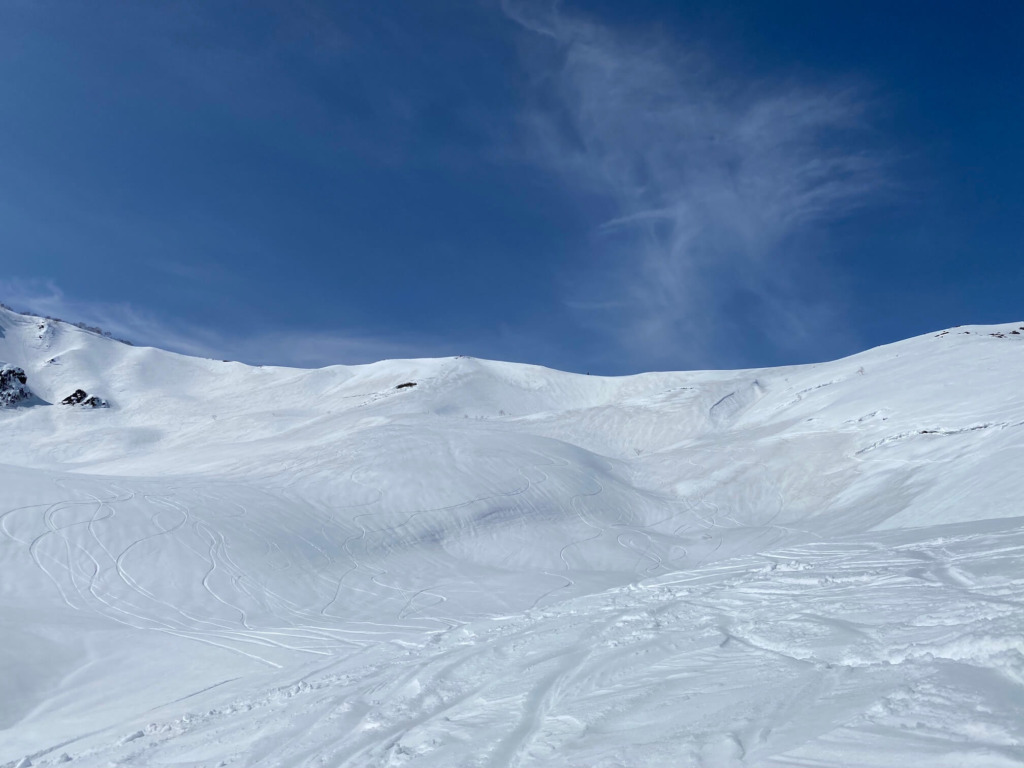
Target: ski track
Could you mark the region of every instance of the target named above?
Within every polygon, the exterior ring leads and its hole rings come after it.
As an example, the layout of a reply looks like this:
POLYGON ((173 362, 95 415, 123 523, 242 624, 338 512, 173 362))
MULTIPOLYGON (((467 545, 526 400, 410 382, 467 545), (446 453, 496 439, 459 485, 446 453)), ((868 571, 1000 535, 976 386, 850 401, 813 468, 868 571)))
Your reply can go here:
MULTIPOLYGON (((338 577, 328 603, 304 609, 278 596, 273 609, 292 623, 273 627, 258 623, 243 605, 266 593, 231 557, 228 537, 209 518, 195 518, 196 499, 223 510, 225 499, 192 490, 188 504, 177 487, 154 493, 111 486, 112 493, 8 510, 21 516, 17 532, 28 529, 25 516, 38 509, 39 531, 29 540, 4 528, 11 541, 21 544, 70 609, 99 611, 117 622, 228 650, 272 669, 285 670, 284 657, 271 658, 255 648, 331 659, 328 675, 284 698, 272 696, 255 708, 270 710, 253 721, 253 702, 239 701, 196 718, 147 725, 143 738, 124 738, 69 756, 85 765, 168 759, 208 738, 234 738, 248 766, 288 761, 295 765, 394 766, 416 761, 445 766, 454 747, 464 742, 459 723, 486 722, 487 741, 465 765, 542 766, 586 733, 616 733, 610 724, 648 707, 672 707, 703 693, 727 700, 727 733, 694 714, 690 726, 699 737, 674 754, 680 765, 774 765, 778 752, 807 745, 776 725, 818 715, 849 675, 896 668, 900 682, 883 685, 889 704, 818 723, 819 740, 843 727, 875 734, 896 728, 915 702, 948 702, 952 693, 934 694, 918 664, 935 659, 1003 675, 1024 694, 1024 649, 1013 620, 1024 607, 1014 596, 1024 585, 1024 568, 1017 564, 1014 578, 986 582, 971 574, 985 556, 1019 563, 1024 537, 1016 528, 1002 533, 941 536, 887 546, 853 537, 845 541, 811 542, 704 565, 722 545, 722 536, 689 571, 655 575, 664 562, 650 553, 652 532, 639 526, 597 524, 582 505, 605 491, 600 481, 566 501, 581 526, 593 532, 562 545, 557 553, 566 573, 540 572, 567 582, 537 596, 531 609, 513 621, 481 619, 468 623, 438 614, 426 617, 446 628, 428 632, 426 645, 415 639, 426 627, 399 626, 415 612, 440 607, 447 599, 431 585, 414 590, 381 581, 389 571, 360 561, 350 547, 369 533, 362 521, 384 514, 382 530, 400 530, 418 516, 525 493, 535 482, 522 470, 527 485, 509 492, 405 513, 362 512, 349 518, 359 528, 340 545, 352 565, 338 577), (196 573, 208 607, 205 615, 167 602, 132 574, 144 548, 171 536, 205 563, 196 573), (635 558, 635 571, 644 580, 633 586, 551 603, 553 594, 573 586, 570 551, 607 536, 635 558), (359 571, 405 600, 394 622, 356 628, 326 612, 349 593, 345 578, 359 571), (137 502, 157 508, 146 519, 147 532, 115 544, 103 536, 120 507, 137 502), (399 639, 390 664, 370 669, 346 665, 372 646, 357 635, 399 639), (858 620, 858 614, 906 607, 909 601, 919 612, 911 623, 858 620), (740 687, 723 692, 716 680, 724 669, 732 679, 747 678, 755 695, 740 687), (363 681, 333 695, 331 680, 363 681), (262 736, 246 748, 247 735, 257 726, 262 736), (330 735, 345 721, 349 736, 330 735), (62 542, 59 551, 45 547, 54 537, 62 542)), ((594 754, 585 751, 568 766, 664 754, 665 744, 639 744, 617 753, 614 739, 594 754)), ((993 726, 1007 743, 978 751, 1011 760, 1024 755, 1024 737, 1008 714, 993 726)), ((700 496, 686 501, 694 520, 713 536, 724 518, 718 505, 700 496)), ((337 560, 300 535, 326 570, 337 560)), ((39 762, 77 742, 73 739, 37 752, 39 762)), ((376 499, 350 508, 372 508, 387 498, 381 489, 367 486, 376 499)), ((764 523, 770 527, 786 505, 779 491, 776 508, 764 523)), ((236 502, 231 520, 247 518, 246 506, 236 502)), ((932 751, 939 736, 931 729, 926 738, 932 751)), ((166 707, 208 692, 205 688, 166 707)))
MULTIPOLYGON (((924 664, 937 657, 952 667, 1008 674, 1006 685, 1024 691, 1022 647, 1015 619, 1024 603, 1003 596, 1024 587, 1024 568, 1018 564, 1012 578, 986 584, 970 574, 994 544, 1009 557, 1024 551, 1024 534, 1017 530, 938 543, 906 543, 887 549, 853 540, 846 546, 799 546, 674 578, 660 577, 608 593, 575 598, 508 621, 483 620, 444 632, 412 650, 394 649, 391 661, 372 667, 339 659, 287 694, 272 690, 262 701, 236 701, 197 717, 148 725, 147 738, 72 756, 85 764, 145 759, 161 763, 212 738, 229 739, 252 766, 291 760, 293 765, 390 766, 409 763, 511 766, 545 765, 554 758, 564 765, 622 764, 671 749, 677 764, 803 765, 798 753, 807 741, 793 735, 793 724, 807 719, 820 740, 846 728, 883 743, 923 707, 949 707, 955 694, 945 674, 924 664), (675 711, 696 735, 689 743, 627 743, 614 737, 643 713, 662 718, 675 711), (876 704, 848 710, 840 695, 853 676, 879 677, 876 704), (677 707, 701 694, 717 702, 708 711, 677 707), (449 762, 469 740, 474 744, 469 762, 449 762), (585 732, 592 732, 598 744, 575 754, 585 732), (254 727, 262 735, 247 752, 254 727), (940 593, 921 593, 922 581, 940 593), (747 681, 722 688, 722 680, 747 681)), ((991 754, 1014 760, 1024 757, 1023 703, 1014 711, 991 713, 987 727, 1007 744, 969 747, 931 727, 911 737, 927 755, 941 747, 967 751, 979 765, 991 754)))

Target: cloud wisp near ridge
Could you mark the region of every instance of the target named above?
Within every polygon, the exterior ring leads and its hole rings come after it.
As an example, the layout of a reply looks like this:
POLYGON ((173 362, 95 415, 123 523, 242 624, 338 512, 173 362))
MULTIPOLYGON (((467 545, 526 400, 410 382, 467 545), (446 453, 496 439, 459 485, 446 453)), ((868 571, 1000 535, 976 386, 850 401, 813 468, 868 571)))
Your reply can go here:
POLYGON ((109 302, 88 300, 70 296, 58 285, 51 281, 0 279, 0 301, 20 311, 96 326, 118 338, 139 345, 149 345, 191 356, 236 360, 250 364, 267 364, 300 367, 320 367, 328 365, 370 363, 376 360, 451 355, 450 343, 431 338, 399 339, 384 335, 309 326, 272 330, 253 328, 233 331, 177 317, 172 318, 141 308, 130 302, 109 302))

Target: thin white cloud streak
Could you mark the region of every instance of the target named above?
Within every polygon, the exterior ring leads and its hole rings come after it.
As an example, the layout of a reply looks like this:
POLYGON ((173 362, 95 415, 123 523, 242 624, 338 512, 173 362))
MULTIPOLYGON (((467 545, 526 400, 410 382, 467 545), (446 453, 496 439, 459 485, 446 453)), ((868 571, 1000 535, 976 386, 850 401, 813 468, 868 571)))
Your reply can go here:
POLYGON ((592 258, 574 279, 567 303, 583 321, 608 334, 622 352, 642 364, 677 363, 732 364, 730 341, 742 323, 757 319, 760 334, 780 352, 800 353, 825 325, 842 334, 839 311, 801 289, 798 271, 807 260, 798 241, 885 194, 887 183, 882 155, 866 149, 871 133, 867 98, 856 88, 842 85, 816 86, 795 81, 750 81, 731 76, 700 48, 682 50, 656 35, 624 36, 594 22, 562 13, 558 6, 507 1, 505 13, 531 33, 523 49, 537 70, 538 104, 523 119, 535 157, 567 179, 572 186, 610 204, 609 219, 596 228, 592 258), (755 318, 739 316, 756 305, 755 318))
POLYGON ((0 280, 0 301, 16 310, 99 327, 116 338, 126 339, 134 344, 153 346, 187 355, 220 359, 230 359, 248 363, 306 367, 374 362, 378 360, 421 357, 427 354, 452 354, 441 345, 428 339, 408 343, 366 334, 347 334, 312 328, 279 332, 259 332, 234 336, 214 327, 178 320, 173 321, 126 303, 106 303, 71 298, 53 281, 0 280))

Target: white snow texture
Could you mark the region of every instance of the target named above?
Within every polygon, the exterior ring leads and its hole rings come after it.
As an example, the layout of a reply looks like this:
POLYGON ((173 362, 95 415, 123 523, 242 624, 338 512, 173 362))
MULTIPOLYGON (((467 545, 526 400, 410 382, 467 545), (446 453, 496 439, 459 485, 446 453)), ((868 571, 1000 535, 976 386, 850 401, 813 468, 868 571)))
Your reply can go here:
POLYGON ((470 358, 403 360, 311 370, 253 367, 128 346, 74 326, 0 310, 0 363, 24 369, 33 398, 0 409, 0 766, 384 766, 624 768, 698 766, 1024 766, 1024 329, 1018 325, 951 328, 825 364, 758 370, 658 373, 608 379, 470 358), (79 389, 109 398, 110 408, 62 408, 59 401, 79 389))

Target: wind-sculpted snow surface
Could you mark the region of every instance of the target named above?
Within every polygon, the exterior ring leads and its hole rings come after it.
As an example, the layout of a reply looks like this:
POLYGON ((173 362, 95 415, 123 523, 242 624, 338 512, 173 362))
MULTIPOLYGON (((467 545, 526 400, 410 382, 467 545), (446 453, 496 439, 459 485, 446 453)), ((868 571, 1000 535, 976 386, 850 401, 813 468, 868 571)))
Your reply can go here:
POLYGON ((0 765, 159 766, 1024 766, 1024 536, 1022 499, 1024 339, 1017 326, 951 329, 822 365, 754 371, 665 373, 610 379, 465 358, 401 361, 311 371, 249 367, 122 345, 83 329, 0 311, 0 359, 25 370, 39 404, 0 411, 0 765), (49 405, 76 388, 110 395, 111 408, 89 410, 49 405))

